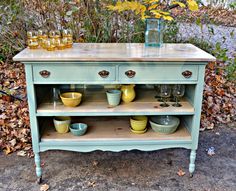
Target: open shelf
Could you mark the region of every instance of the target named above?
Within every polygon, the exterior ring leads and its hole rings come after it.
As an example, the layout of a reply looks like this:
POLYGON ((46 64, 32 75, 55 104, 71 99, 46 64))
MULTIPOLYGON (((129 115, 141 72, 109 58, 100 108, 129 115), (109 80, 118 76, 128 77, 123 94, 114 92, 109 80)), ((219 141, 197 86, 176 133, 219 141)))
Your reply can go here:
POLYGON ((83 98, 82 102, 79 106, 75 107, 66 107, 60 102, 55 105, 55 104, 48 102, 44 102, 38 106, 36 116, 55 116, 59 115, 76 116, 126 116, 131 113, 134 115, 194 115, 194 108, 189 101, 185 97, 181 101, 182 107, 172 107, 173 102, 169 102, 170 106, 168 107, 161 107, 160 104, 155 97, 156 94, 154 90, 145 90, 137 92, 136 98, 133 102, 126 104, 121 102, 121 104, 115 107, 110 107, 107 102, 105 90, 100 91, 87 91, 83 93, 83 98))
POLYGON ((130 131, 129 117, 81 117, 83 118, 78 118, 73 122, 82 122, 88 124, 88 130, 86 134, 82 136, 75 136, 69 132, 70 133, 61 134, 57 133, 52 123, 45 124, 43 133, 41 139, 41 143, 54 142, 54 143, 59 142, 74 142, 102 141, 155 141, 163 141, 167 140, 178 141, 187 141, 191 142, 191 136, 187 129, 186 129, 182 123, 178 128, 177 131, 172 134, 167 134, 169 135, 154 132, 148 124, 148 131, 143 134, 135 134, 130 131))

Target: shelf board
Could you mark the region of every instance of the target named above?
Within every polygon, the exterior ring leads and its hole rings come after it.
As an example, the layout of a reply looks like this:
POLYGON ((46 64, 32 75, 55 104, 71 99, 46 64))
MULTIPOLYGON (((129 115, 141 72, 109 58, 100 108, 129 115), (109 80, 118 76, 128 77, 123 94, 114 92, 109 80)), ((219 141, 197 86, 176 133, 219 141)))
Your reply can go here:
POLYGON ((80 115, 81 116, 117 116, 138 115, 194 115, 194 107, 184 97, 181 101, 182 107, 172 107, 173 102, 169 102, 170 106, 165 108, 160 106, 161 103, 156 100, 155 95, 155 91, 149 90, 144 90, 137 93, 136 99, 132 102, 128 104, 121 102, 121 104, 115 107, 110 107, 107 102, 105 91, 88 91, 83 93, 83 98, 82 102, 79 106, 75 107, 66 107, 60 102, 55 105, 53 103, 47 102, 43 103, 38 106, 36 116, 55 116, 59 115, 76 116, 80 115))
POLYGON ((135 134, 130 131, 129 121, 129 117, 79 117, 72 121, 75 122, 82 122, 88 124, 88 130, 85 135, 81 136, 75 136, 69 132, 65 134, 60 134, 56 132, 53 126, 52 121, 49 125, 44 125, 44 130, 41 139, 41 144, 47 144, 51 143, 55 144, 58 142, 64 142, 65 144, 69 142, 71 143, 76 142, 97 142, 99 143, 104 142, 109 143, 107 142, 124 141, 138 141, 139 143, 143 141, 149 141, 153 142, 164 141, 180 141, 191 142, 191 136, 187 129, 181 124, 175 133, 166 135, 154 132, 148 125, 148 131, 143 134, 135 134))

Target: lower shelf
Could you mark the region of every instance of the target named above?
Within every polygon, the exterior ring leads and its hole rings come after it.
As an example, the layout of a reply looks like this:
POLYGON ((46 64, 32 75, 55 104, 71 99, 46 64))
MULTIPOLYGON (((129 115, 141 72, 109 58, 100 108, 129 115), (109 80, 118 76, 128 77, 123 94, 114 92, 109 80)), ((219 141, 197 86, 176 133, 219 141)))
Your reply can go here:
POLYGON ((137 149, 142 150, 155 150, 165 148, 179 147, 190 148, 192 139, 190 134, 186 128, 181 124, 175 133, 166 135, 154 132, 149 126, 147 132, 143 134, 135 134, 130 131, 129 122, 129 118, 127 117, 89 117, 84 118, 79 118, 74 122, 80 122, 87 123, 89 127, 87 133, 82 136, 75 136, 70 133, 62 134, 57 133, 52 125, 47 125, 44 129, 41 139, 40 145, 41 151, 53 149, 71 150, 80 151, 105 150, 116 151, 137 149))

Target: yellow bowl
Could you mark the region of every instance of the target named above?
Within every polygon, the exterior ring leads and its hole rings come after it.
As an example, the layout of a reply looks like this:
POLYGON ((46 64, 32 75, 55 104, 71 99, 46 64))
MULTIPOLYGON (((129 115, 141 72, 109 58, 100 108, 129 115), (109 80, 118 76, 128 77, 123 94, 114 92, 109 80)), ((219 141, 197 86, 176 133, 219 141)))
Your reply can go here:
POLYGON ((64 105, 70 107, 75 107, 79 105, 81 101, 82 97, 82 94, 78 92, 68 92, 60 94, 60 97, 64 105))
POLYGON ((142 131, 146 128, 147 124, 147 122, 148 118, 145 116, 135 116, 130 118, 130 122, 131 128, 135 131, 142 131))

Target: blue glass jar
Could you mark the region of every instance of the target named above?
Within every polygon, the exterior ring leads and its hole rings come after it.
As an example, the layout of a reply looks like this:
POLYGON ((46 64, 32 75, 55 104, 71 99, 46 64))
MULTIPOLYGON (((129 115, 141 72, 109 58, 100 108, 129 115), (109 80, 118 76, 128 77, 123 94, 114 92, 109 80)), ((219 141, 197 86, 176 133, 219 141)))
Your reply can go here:
POLYGON ((151 18, 147 18, 149 19, 146 19, 146 23, 145 38, 145 46, 157 47, 161 47, 163 43, 163 39, 164 23, 162 19, 151 18))

